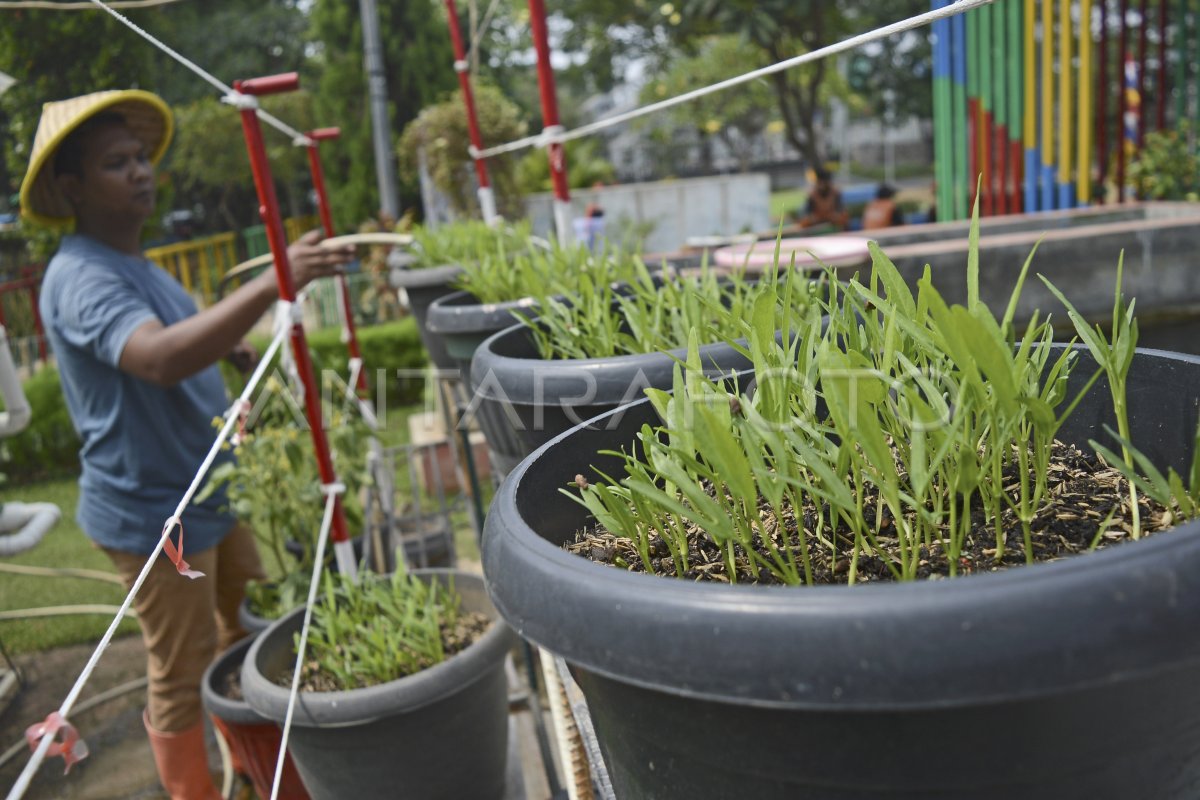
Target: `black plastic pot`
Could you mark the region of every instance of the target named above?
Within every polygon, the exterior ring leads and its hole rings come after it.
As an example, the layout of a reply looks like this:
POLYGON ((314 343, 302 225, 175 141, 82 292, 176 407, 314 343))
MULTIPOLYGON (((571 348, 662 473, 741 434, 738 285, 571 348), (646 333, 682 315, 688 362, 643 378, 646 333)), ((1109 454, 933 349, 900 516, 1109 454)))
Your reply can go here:
MULTIPOLYGON (((270 797, 281 739, 281 731, 278 725, 254 711, 245 701, 226 696, 226 688, 230 677, 241 668, 255 637, 245 638, 217 657, 204 673, 201 686, 202 703, 229 746, 235 761, 250 779, 259 797, 270 797)), ((278 797, 290 800, 304 800, 308 797, 290 756, 285 759, 278 797)))
POLYGON ((249 634, 257 634, 263 631, 276 620, 261 616, 254 612, 251 608, 249 598, 244 597, 238 608, 238 619, 243 629, 249 634))
MULTIPOLYGON (((643 397, 644 388, 671 389, 676 364, 687 357, 686 347, 671 351, 591 359, 546 360, 539 357, 531 329, 520 323, 490 337, 477 348, 471 367, 471 382, 478 421, 490 447, 494 465, 503 475, 513 470, 519 462, 549 440, 587 420, 643 397)), ((746 370, 750 360, 726 343, 712 343, 699 348, 703 368, 719 374, 746 370)), ((619 424, 620 416, 609 419, 606 424, 619 424)))
POLYGON ((472 358, 477 347, 490 336, 519 322, 514 313, 532 314, 537 302, 533 297, 499 303, 481 304, 470 292, 460 291, 442 297, 433 302, 428 311, 427 328, 430 334, 440 338, 453 368, 458 369, 464 377, 469 375, 472 358))
MULTIPOLYGON (((1183 800, 1200 796, 1200 521, 1141 541, 1047 564, 934 582, 795 588, 709 585, 631 573, 593 563, 560 549, 585 522, 585 511, 557 490, 592 465, 616 475, 616 459, 594 454, 629 444, 642 422, 657 422, 646 400, 625 409, 615 430, 600 423, 574 429, 537 451, 508 477, 487 516, 482 558, 493 600, 514 630, 571 662, 587 700, 617 794, 622 798, 1023 798, 1145 798, 1183 800)), ((1158 464, 1187 468, 1200 405, 1200 358, 1140 350, 1134 360, 1129 389, 1133 440, 1158 464)), ((1111 417, 1108 390, 1101 380, 1059 436, 1084 447, 1111 417)), ((1077 388, 1095 368, 1085 356, 1071 378, 1077 388)))
POLYGON ((417 321, 421 339, 435 366, 440 369, 453 369, 456 365, 450 360, 441 337, 429 333, 426 322, 429 307, 437 299, 453 292, 451 285, 462 273, 462 268, 456 264, 418 269, 393 269, 390 274, 390 282, 393 287, 405 291, 410 309, 417 321))
MULTIPOLYGON (((501 798, 504 792, 507 749, 507 686, 504 671, 505 655, 515 639, 489 602, 481 577, 458 571, 430 570, 413 572, 429 580, 453 580, 465 609, 485 613, 498 620, 480 640, 437 666, 388 684, 345 692, 301 693, 296 704, 288 748, 313 799, 409 797, 418 798, 501 798)), ((285 718, 289 690, 271 680, 294 664, 293 636, 303 623, 303 609, 297 609, 260 635, 251 648, 243 668, 242 683, 247 700, 256 711, 281 724, 285 718)))

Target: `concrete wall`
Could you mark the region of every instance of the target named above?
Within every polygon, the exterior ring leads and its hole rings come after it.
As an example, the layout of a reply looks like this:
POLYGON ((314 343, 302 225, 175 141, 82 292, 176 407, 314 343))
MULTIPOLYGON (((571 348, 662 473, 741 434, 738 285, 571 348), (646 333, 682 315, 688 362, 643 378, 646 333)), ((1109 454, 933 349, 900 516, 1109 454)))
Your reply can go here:
MULTIPOLYGON (((1138 317, 1144 321, 1200 313, 1200 204, 1144 203, 1117 209, 1089 209, 1042 214, 1021 215, 982 221, 980 248, 980 297, 999 315, 1004 311, 1022 266, 1036 244, 1037 248, 1018 307, 1017 318, 1026 321, 1036 309, 1066 324, 1066 311, 1036 276, 1043 273, 1087 318, 1099 321, 1110 318, 1118 261, 1124 251, 1124 295, 1135 299, 1138 317)), ((966 296, 966 263, 968 223, 949 223, 879 232, 874 236, 914 289, 927 263, 936 287, 949 302, 964 303, 966 296)))
MULTIPOLYGON (((643 251, 649 253, 669 252, 681 249, 689 238, 769 229, 769 178, 762 173, 722 175, 703 178, 620 185, 597 189, 572 191, 573 217, 581 217, 589 203, 596 202, 605 210, 606 233, 612 239, 643 226, 652 228, 644 240, 643 251)), ((545 236, 553 235, 552 195, 538 194, 527 198, 527 211, 535 233, 545 236)))

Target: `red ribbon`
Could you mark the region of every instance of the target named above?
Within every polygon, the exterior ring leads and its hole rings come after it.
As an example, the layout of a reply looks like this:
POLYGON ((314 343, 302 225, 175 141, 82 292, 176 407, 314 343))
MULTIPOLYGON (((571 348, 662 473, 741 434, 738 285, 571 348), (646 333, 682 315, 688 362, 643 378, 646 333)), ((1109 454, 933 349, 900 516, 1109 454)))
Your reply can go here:
POLYGON ((184 532, 182 521, 177 517, 171 517, 164 525, 163 535, 166 536, 163 545, 163 549, 169 559, 174 565, 179 573, 191 579, 204 577, 204 573, 191 569, 187 561, 183 559, 183 544, 184 532), (178 548, 171 540, 168 532, 177 525, 180 529, 178 548))
POLYGON ((63 756, 65 764, 64 774, 68 774, 71 766, 89 755, 87 744, 79 737, 77 730, 56 711, 50 714, 43 722, 32 725, 25 730, 25 737, 31 749, 36 750, 41 740, 47 736, 55 739, 46 750, 47 757, 63 756), (56 737, 61 733, 61 741, 56 737))

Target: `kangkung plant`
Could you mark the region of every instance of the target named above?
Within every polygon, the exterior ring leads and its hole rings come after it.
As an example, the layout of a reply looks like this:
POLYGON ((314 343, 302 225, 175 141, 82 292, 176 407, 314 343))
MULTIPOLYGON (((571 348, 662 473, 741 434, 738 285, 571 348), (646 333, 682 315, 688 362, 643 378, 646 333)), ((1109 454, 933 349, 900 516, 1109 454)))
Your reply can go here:
POLYGON ((704 266, 698 274, 682 275, 666 270, 655 277, 640 260, 635 259, 636 277, 621 287, 585 274, 576 294, 569 298, 538 297, 536 317, 521 317, 531 330, 540 356, 545 359, 590 359, 686 348, 691 331, 698 330, 704 343, 742 336, 741 320, 746 309, 753 307, 758 296, 767 293, 778 300, 774 322, 778 330, 785 326, 785 317, 802 314, 820 286, 794 269, 769 270, 760 282, 751 282, 739 271, 724 279, 704 266))
POLYGON ((536 245, 531 238, 515 246, 507 242, 480 253, 479 257, 462 262, 464 272, 456 282, 460 288, 468 291, 482 303, 495 303, 520 299, 562 295, 575 297, 584 285, 597 285, 602 283, 628 281, 638 274, 638 260, 620 253, 593 254, 582 246, 562 246, 554 242, 544 247, 536 245))
POLYGON ((503 225, 494 227, 480 221, 465 220, 448 223, 434 228, 419 226, 412 230, 414 241, 413 253, 417 256, 419 267, 433 267, 447 265, 466 265, 501 249, 515 253, 524 247, 530 236, 530 227, 528 223, 519 223, 513 226, 503 225))
POLYGON ((1136 340, 1136 324, 1117 287, 1112 343, 1088 327, 1070 305, 1070 315, 1099 368, 1072 397, 1067 382, 1078 361, 1076 349, 1054 345, 1051 324, 1037 314, 1021 331, 1012 322, 1034 253, 1025 263, 1003 315, 998 320, 979 298, 978 219, 969 234, 966 305, 948 304, 934 287, 928 266, 913 293, 891 261, 874 244, 868 281, 830 282, 828 296, 786 319, 791 328, 778 335, 779 305, 789 303, 786 281, 754 296, 737 333, 755 367, 753 383, 737 386, 704 378, 693 330, 686 363, 676 367, 674 392, 646 391, 664 424, 658 430, 644 425, 631 452, 621 452, 625 475, 590 481, 580 474, 567 494, 583 504, 603 529, 632 541, 647 572, 662 543, 671 556, 660 560, 684 578, 694 556, 688 536, 698 531, 720 550, 730 581, 748 573, 753 580, 812 585, 814 554, 823 549, 821 563, 844 565, 846 582, 855 584, 864 557, 881 560, 895 580, 914 580, 930 560, 943 559, 953 577, 970 538, 994 532, 996 562, 1006 553, 1008 531, 1020 530, 1026 563, 1034 560, 1032 525, 1048 501, 1051 448, 1062 425, 1102 373, 1108 377, 1124 456, 1119 459, 1096 443, 1097 450, 1126 473, 1132 487, 1159 500, 1180 520, 1200 513, 1200 436, 1187 484, 1173 471, 1164 477, 1130 443, 1125 387, 1136 340))
POLYGON ((336 690, 348 690, 376 685, 399 679, 441 663, 449 655, 444 644, 444 633, 455 629, 464 613, 452 581, 447 586, 435 581, 427 582, 399 570, 390 577, 364 571, 357 582, 341 574, 326 573, 323 579, 323 596, 314 607, 308 647, 308 660, 319 674, 333 681, 336 690))

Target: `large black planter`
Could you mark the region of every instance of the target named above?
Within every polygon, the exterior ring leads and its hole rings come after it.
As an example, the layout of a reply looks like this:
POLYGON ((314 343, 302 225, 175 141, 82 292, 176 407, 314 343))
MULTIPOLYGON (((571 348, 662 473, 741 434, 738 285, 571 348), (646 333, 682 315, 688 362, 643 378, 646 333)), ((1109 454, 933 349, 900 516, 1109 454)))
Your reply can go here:
MULTIPOLYGON (((431 581, 452 578, 466 610, 483 612, 498 620, 480 640, 437 666, 388 684, 345 692, 301 693, 296 704, 288 749, 313 800, 340 798, 501 798, 504 792, 507 750, 507 689, 503 660, 514 639, 489 602, 481 577, 446 569, 413 572, 431 581)), ((293 636, 303 623, 303 609, 297 609, 272 626, 254 642, 243 668, 242 683, 248 704, 268 718, 282 724, 286 714, 288 690, 270 680, 294 664, 293 636)))
POLYGON ((405 291, 410 309, 417 321, 420 336, 431 360, 438 369, 452 369, 456 366, 447 353, 441 337, 429 334, 426 321, 429 307, 437 299, 453 292, 451 285, 462 273, 462 268, 456 264, 418 269, 393 269, 390 274, 390 282, 393 287, 405 291))
POLYGON ((472 358, 477 347, 490 336, 519 322, 514 313, 531 315, 536 305, 536 299, 530 297, 506 302, 482 304, 470 292, 460 291, 436 299, 428 309, 427 328, 431 334, 441 339, 453 369, 457 369, 464 378, 469 375, 472 358))
MULTIPOLYGON (((620 798, 1047 798, 1183 800, 1200 796, 1200 521, 1169 533, 1052 563, 929 583, 801 588, 707 585, 622 571, 595 564, 559 549, 585 521, 585 511, 557 490, 593 464, 616 476, 617 460, 595 453, 629 444, 642 422, 657 422, 646 401, 624 409, 618 426, 578 427, 541 448, 508 476, 487 517, 482 556, 490 592, 499 610, 519 634, 560 655, 572 664, 590 708, 614 785, 620 798)), ((1187 466, 1200 403, 1200 358, 1140 350, 1134 361, 1129 393, 1133 440, 1159 465, 1187 466)), ((1107 386, 1099 382, 1059 437, 1084 447, 1111 415, 1107 386)), ((1084 357, 1071 378, 1076 387, 1092 373, 1091 360, 1084 357)))
MULTIPOLYGON (((522 323, 489 337, 476 349, 471 368, 471 382, 479 425, 488 441, 494 465, 505 475, 538 447, 580 423, 643 397, 644 388, 671 389, 676 364, 687 357, 686 347, 671 351, 591 359, 541 360, 530 328, 522 323)), ((721 374, 745 370, 751 365, 748 358, 726 343, 709 343, 698 351, 705 370, 721 374)), ((620 416, 607 420, 608 425, 619 424, 620 416)))

